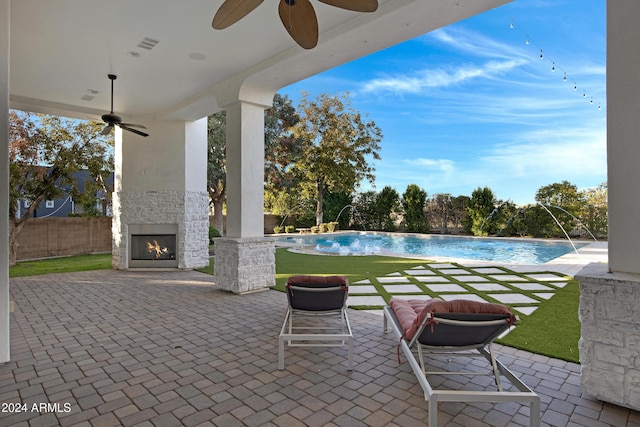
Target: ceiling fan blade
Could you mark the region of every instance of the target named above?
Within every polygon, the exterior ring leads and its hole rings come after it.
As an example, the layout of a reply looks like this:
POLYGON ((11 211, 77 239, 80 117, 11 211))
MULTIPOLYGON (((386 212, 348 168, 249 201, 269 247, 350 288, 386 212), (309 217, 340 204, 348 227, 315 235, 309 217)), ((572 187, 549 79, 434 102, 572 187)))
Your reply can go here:
POLYGON ((108 125, 104 127, 101 133, 101 135, 105 136, 109 134, 113 129, 114 126, 112 124, 108 124, 108 125))
POLYGON ((140 124, 126 123, 120 123, 120 126, 122 126, 134 128, 147 129, 146 126, 140 124))
POLYGON ((144 137, 148 137, 150 135, 136 129, 131 128, 122 124, 119 125, 118 125, 121 129, 129 131, 142 136, 144 137))
POLYGON ((237 22, 256 8, 264 1, 262 0, 225 0, 216 13, 212 22, 212 27, 215 29, 224 29, 237 22))
POLYGON ((360 12, 373 12, 377 10, 378 4, 377 0, 319 0, 320 2, 337 7, 348 10, 360 12))
POLYGON ((285 28, 291 37, 302 47, 306 49, 312 49, 317 45, 318 37, 318 26, 316 14, 309 0, 297 0, 291 5, 287 4, 287 0, 280 0, 279 9, 279 16, 285 28))

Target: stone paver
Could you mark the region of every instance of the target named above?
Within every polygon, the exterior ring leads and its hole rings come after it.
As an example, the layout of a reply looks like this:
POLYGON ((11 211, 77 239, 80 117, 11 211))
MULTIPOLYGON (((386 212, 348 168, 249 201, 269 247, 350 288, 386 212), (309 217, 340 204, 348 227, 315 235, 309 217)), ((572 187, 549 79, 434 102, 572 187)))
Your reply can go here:
MULTIPOLYGON (((0 367, 0 404, 29 403, 25 411, 0 411, 0 426, 196 426, 343 426, 426 425, 428 413, 423 393, 405 360, 399 365, 395 337, 382 333, 382 319, 379 314, 350 310, 349 314, 355 338, 354 371, 347 371, 345 348, 286 348, 285 371, 277 370, 277 339, 287 298, 275 290, 239 296, 220 291, 211 283, 212 277, 198 272, 105 270, 79 273, 57 274, 11 279, 11 298, 17 306, 11 317, 12 360, 0 367)), ((558 425, 639 426, 640 413, 601 402, 580 393, 580 366, 507 347, 496 346, 498 358, 542 396, 542 426, 558 425)), ((483 404, 441 403, 439 407, 439 426, 492 426, 527 425, 528 408, 513 404, 483 404)), ((438 368, 460 369, 460 362, 432 359, 432 363, 438 368)), ((491 389, 492 385, 481 381, 448 383, 491 389)))

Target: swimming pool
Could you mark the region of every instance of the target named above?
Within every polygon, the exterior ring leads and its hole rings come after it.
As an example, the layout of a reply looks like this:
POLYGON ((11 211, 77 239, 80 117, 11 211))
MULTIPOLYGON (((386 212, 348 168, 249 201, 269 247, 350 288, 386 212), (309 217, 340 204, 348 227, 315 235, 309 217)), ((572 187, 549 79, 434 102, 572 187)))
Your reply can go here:
MULTIPOLYGON (((569 242, 503 238, 484 238, 432 235, 388 234, 359 232, 355 233, 284 236, 277 238, 278 242, 294 245, 310 246, 318 252, 343 255, 358 254, 388 254, 459 258, 519 264, 540 264, 544 263, 573 251, 573 246, 569 242)), ((582 247, 586 243, 573 243, 577 248, 582 247)))

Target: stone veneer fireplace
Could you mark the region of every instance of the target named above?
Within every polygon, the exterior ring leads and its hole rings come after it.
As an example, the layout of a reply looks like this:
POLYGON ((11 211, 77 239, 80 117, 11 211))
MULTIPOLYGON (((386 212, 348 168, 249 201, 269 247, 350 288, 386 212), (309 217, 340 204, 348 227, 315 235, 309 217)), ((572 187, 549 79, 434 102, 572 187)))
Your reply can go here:
POLYGON ((118 269, 141 268, 173 268, 186 269, 201 268, 208 265, 208 193, 177 191, 127 191, 114 193, 113 245, 113 266, 118 269))

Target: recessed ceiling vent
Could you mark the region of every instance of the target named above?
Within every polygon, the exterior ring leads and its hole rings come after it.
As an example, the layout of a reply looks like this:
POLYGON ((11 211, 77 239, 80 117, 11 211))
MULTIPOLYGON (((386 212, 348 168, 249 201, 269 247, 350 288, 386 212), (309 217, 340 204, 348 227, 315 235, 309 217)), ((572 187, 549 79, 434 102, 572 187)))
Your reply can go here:
POLYGON ((137 46, 144 49, 149 50, 153 49, 159 42, 159 41, 146 37, 137 45, 137 46))
POLYGON ((99 92, 99 91, 91 89, 88 89, 86 94, 81 97, 81 100, 86 101, 92 101, 99 92))

